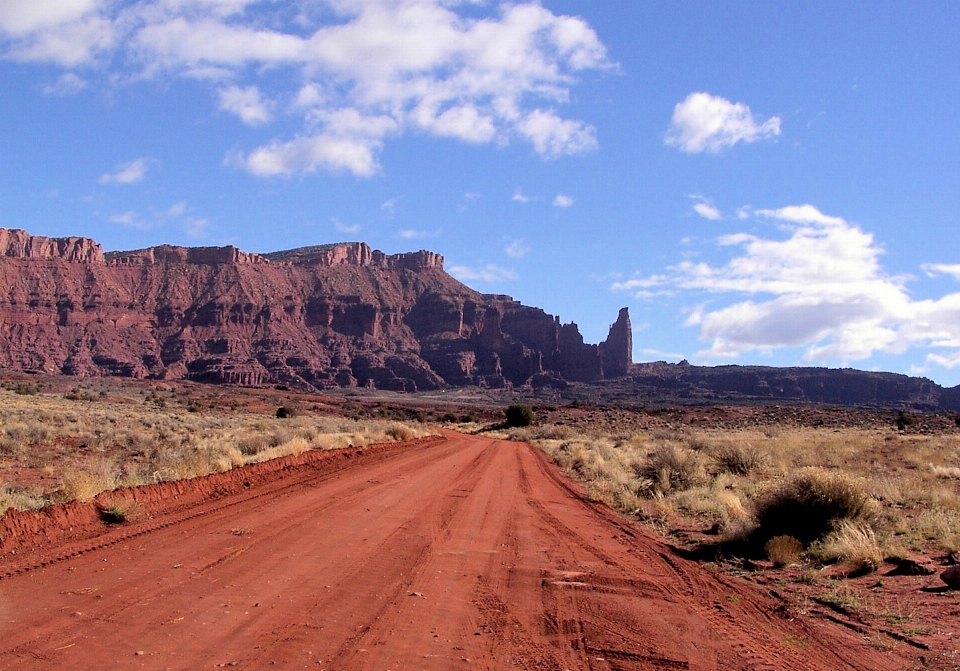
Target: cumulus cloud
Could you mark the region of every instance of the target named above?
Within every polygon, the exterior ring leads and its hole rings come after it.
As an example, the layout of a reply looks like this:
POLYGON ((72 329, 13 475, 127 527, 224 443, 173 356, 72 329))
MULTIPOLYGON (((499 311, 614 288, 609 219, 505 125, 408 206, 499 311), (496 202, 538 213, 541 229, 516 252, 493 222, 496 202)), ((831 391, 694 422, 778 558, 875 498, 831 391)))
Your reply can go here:
POLYGON ((263 100, 261 93, 256 86, 241 87, 237 86, 230 86, 222 89, 218 92, 220 109, 236 115, 247 125, 256 126, 269 123, 272 117, 269 104, 263 100))
POLYGON ((556 196, 552 204, 557 207, 567 208, 573 205, 575 201, 573 198, 561 193, 556 196))
POLYGON ((525 203, 529 201, 531 197, 524 195, 520 189, 516 189, 514 193, 511 198, 511 201, 525 203))
MULTIPOLYGON (((662 291, 707 295, 707 300, 691 311, 685 323, 699 328, 701 339, 711 344, 698 355, 710 359, 728 359, 753 350, 767 351, 785 347, 804 347, 806 361, 861 360, 878 352, 901 353, 918 346, 937 349, 928 358, 928 363, 951 367, 960 363, 960 293, 949 294, 937 299, 914 300, 905 287, 911 278, 888 274, 880 263, 884 250, 866 230, 837 216, 826 215, 810 204, 756 212, 757 216, 779 220, 788 237, 773 239, 744 233, 722 236, 716 241, 721 248, 733 250, 733 256, 724 266, 684 261, 662 274, 613 283, 611 290, 629 292, 640 298, 662 291), (733 296, 733 303, 711 307, 733 296)), ((960 277, 960 267, 948 264, 927 264, 924 270, 960 277)))
POLYGON ((533 111, 517 124, 517 131, 532 142, 537 152, 548 158, 555 158, 564 154, 573 154, 582 153, 595 149, 598 145, 595 135, 595 128, 579 121, 563 119, 552 112, 537 109, 533 111))
POLYGON ((594 30, 581 18, 554 14, 536 1, 487 3, 462 0, 322 0, 294 15, 282 4, 241 0, 44 0, 8 0, 0 5, 0 52, 13 59, 64 65, 95 65, 113 81, 181 76, 211 80, 220 108, 237 115, 249 125, 269 125, 280 108, 301 118, 302 126, 296 136, 279 136, 228 161, 258 176, 292 175, 318 169, 345 170, 364 177, 379 172, 378 153, 387 139, 412 131, 474 144, 527 142, 547 160, 596 149, 596 130, 584 121, 562 117, 557 110, 567 103, 580 72, 614 68, 594 30), (372 123, 363 131, 340 124, 349 115, 372 123))
POLYGON ((701 91, 691 94, 675 107, 670 127, 665 138, 665 143, 689 153, 717 153, 740 142, 750 143, 780 135, 781 118, 774 116, 764 121, 757 118, 746 104, 733 102, 701 91))
POLYGON ((136 183, 142 180, 147 170, 146 159, 140 158, 129 163, 118 166, 115 172, 101 175, 98 181, 101 184, 117 184, 126 185, 136 183))
POLYGON ((498 284, 508 281, 512 281, 517 279, 517 275, 513 270, 502 268, 492 264, 489 264, 481 268, 474 268, 466 266, 454 266, 449 269, 449 273, 460 281, 465 282, 477 281, 489 284, 498 284))

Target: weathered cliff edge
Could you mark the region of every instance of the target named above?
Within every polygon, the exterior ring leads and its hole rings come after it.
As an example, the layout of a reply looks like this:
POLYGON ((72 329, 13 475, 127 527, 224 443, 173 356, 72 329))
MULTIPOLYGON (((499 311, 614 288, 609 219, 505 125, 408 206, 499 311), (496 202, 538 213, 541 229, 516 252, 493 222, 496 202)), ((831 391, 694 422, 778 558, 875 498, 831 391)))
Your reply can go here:
POLYGON ((82 376, 119 376, 254 385, 282 383, 303 389, 361 386, 406 391, 465 385, 493 387, 563 385, 565 381, 594 381, 625 375, 631 366, 631 326, 624 307, 604 344, 585 344, 576 324, 561 324, 558 318, 504 296, 480 294, 444 273, 442 256, 426 251, 389 256, 362 243, 323 245, 261 255, 244 252, 232 246, 189 248, 165 245, 134 251, 104 253, 98 242, 85 238, 44 238, 19 230, 0 229, 0 364, 2 368, 82 376))

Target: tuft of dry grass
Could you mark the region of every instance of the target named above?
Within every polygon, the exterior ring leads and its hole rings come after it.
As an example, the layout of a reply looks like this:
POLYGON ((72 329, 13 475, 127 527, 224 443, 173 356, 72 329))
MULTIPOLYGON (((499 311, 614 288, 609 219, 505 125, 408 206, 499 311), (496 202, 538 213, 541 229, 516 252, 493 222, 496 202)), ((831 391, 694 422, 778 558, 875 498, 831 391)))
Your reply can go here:
POLYGON ((784 535, 776 536, 767 541, 764 547, 768 559, 773 563, 775 567, 784 567, 797 562, 804 549, 802 543, 792 536, 784 535))
POLYGON ((872 528, 862 523, 843 521, 834 531, 812 548, 813 554, 825 561, 842 563, 848 573, 858 574, 878 570, 883 560, 883 552, 872 528))
POLYGON ((664 493, 673 490, 685 490, 705 481, 705 471, 701 455, 696 451, 668 442, 659 445, 644 459, 633 463, 632 467, 636 475, 646 481, 650 482, 655 492, 664 493))
POLYGON ((712 451, 711 456, 716 464, 718 471, 740 476, 746 476, 764 466, 766 460, 759 450, 748 444, 725 444, 719 446, 712 451))
POLYGON ((88 502, 94 499, 101 492, 117 488, 116 466, 105 459, 101 459, 81 466, 79 465, 63 469, 60 474, 60 486, 56 498, 61 501, 77 501, 88 502))

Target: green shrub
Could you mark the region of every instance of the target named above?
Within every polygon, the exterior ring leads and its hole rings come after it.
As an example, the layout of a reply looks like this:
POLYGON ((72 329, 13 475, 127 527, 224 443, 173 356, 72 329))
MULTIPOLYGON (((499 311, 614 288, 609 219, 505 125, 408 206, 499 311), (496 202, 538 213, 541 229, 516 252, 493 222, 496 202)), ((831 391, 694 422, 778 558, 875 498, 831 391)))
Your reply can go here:
POLYGON ((871 496, 863 482, 842 473, 833 473, 815 468, 806 468, 788 480, 759 498, 756 504, 756 517, 757 527, 752 538, 762 545, 775 536, 792 536, 806 546, 824 537, 842 521, 855 519, 866 514, 871 496))
POLYGON ((524 404, 513 404, 506 409, 505 416, 505 423, 508 428, 519 427, 523 427, 531 425, 536 421, 536 416, 531 406, 524 404))

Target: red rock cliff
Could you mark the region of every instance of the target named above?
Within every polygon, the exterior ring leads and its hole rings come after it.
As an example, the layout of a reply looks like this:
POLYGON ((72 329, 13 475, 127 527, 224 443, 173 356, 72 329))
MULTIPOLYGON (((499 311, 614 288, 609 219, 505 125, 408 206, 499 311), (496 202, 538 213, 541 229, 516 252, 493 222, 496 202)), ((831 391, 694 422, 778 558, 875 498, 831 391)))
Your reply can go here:
POLYGON ((433 389, 447 384, 504 387, 524 384, 541 377, 575 380, 599 379, 618 368, 604 362, 630 360, 620 317, 603 347, 584 344, 575 324, 561 325, 556 318, 504 296, 481 295, 444 273, 442 256, 426 251, 389 256, 362 243, 327 245, 259 255, 228 247, 187 248, 164 245, 142 250, 104 254, 98 244, 85 238, 43 238, 0 228, 0 367, 87 376, 116 375, 254 385, 284 383, 304 389, 359 385, 398 390, 433 389))

